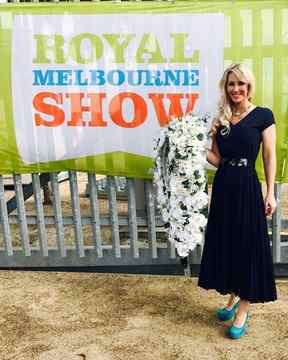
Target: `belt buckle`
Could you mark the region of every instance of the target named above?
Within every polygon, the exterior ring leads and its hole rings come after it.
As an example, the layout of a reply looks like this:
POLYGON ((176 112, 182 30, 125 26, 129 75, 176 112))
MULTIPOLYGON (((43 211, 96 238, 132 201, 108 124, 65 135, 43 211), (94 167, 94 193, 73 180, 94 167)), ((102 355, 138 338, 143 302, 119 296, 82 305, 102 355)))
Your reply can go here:
POLYGON ((247 166, 248 164, 248 159, 246 158, 240 158, 238 164, 238 166, 247 166))
POLYGON ((248 166, 248 159, 246 158, 238 158, 240 159, 234 158, 231 159, 227 158, 223 158, 221 159, 221 163, 223 166, 226 162, 227 163, 232 166, 237 166, 239 167, 246 166, 244 167, 248 166))

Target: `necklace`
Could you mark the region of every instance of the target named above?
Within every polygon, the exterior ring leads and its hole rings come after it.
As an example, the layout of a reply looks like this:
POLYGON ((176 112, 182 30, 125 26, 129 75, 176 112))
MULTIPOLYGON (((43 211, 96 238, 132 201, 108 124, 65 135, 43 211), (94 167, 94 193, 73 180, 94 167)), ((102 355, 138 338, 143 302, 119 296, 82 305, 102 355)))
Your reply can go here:
POLYGON ((230 123, 233 125, 235 125, 239 123, 243 118, 244 117, 245 117, 248 112, 249 114, 249 111, 248 111, 252 106, 252 104, 250 104, 244 112, 240 113, 232 113, 232 116, 239 116, 238 119, 239 120, 235 123, 232 122, 230 118, 230 123))
POLYGON ((245 111, 241 113, 242 112, 237 111, 239 112, 234 112, 233 115, 236 116, 240 116, 246 114, 249 109, 252 105, 253 104, 250 104, 245 111))

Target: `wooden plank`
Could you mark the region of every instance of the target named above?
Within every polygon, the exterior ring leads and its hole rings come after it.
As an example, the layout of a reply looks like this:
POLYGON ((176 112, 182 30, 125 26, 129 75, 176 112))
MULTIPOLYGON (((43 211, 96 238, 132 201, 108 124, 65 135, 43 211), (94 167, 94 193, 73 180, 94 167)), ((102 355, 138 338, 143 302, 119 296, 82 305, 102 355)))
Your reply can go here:
POLYGON ((13 174, 16 201, 17 205, 17 211, 18 221, 20 232, 21 242, 22 246, 25 256, 30 256, 31 254, 29 240, 27 223, 26 218, 25 206, 22 186, 21 175, 19 174, 13 174))
POLYGON ((40 183, 39 174, 33 173, 32 176, 32 180, 33 188, 35 203, 37 218, 37 223, 39 242, 40 250, 43 256, 48 256, 48 243, 46 233, 45 223, 44 216, 44 212, 41 197, 41 190, 40 183))
POLYGON ((93 241, 95 249, 97 252, 98 257, 103 257, 102 246, 101 232, 100 223, 100 213, 98 203, 97 187, 95 174, 89 173, 88 174, 89 196, 90 200, 91 214, 91 222, 93 234, 93 241))
POLYGON ((128 200, 128 214, 129 230, 130 238, 131 256, 134 258, 139 258, 138 232, 137 226, 136 205, 135 183, 135 180, 131 178, 127 178, 127 186, 126 188, 128 200))
MULTIPOLYGON (((66 256, 66 252, 64 238, 64 230, 62 214, 61 201, 59 190, 58 177, 57 173, 50 173, 52 191, 53 203, 54 219, 55 227, 56 225, 57 244, 61 257, 65 257, 66 256)), ((46 223, 48 218, 48 217, 46 215, 45 220, 46 223)))
POLYGON ((70 191, 72 207, 72 211, 74 223, 74 228, 76 247, 78 253, 80 257, 84 257, 85 256, 84 245, 82 229, 81 217, 80 206, 79 196, 78 192, 77 175, 75 171, 69 171, 69 179, 70 191))
POLYGON ((5 197, 4 184, 2 175, 0 175, 0 217, 3 231, 3 235, 6 253, 9 256, 13 255, 13 249, 12 244, 11 233, 9 223, 7 208, 5 197))
POLYGON ((115 254, 116 259, 121 257, 120 244, 119 228, 118 215, 117 204, 116 191, 116 187, 115 180, 113 176, 108 176, 107 179, 108 188, 109 208, 109 212, 110 222, 112 230, 112 244, 115 254))

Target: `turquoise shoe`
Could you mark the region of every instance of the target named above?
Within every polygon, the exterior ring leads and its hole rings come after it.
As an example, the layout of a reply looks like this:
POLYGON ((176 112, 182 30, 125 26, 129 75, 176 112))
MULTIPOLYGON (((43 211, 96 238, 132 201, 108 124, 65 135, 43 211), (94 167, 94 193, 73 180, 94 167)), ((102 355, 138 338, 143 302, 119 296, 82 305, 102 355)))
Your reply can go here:
POLYGON ((226 309, 225 307, 218 310, 217 313, 216 313, 219 320, 224 321, 232 319, 235 314, 236 311, 240 304, 240 300, 236 303, 235 303, 231 310, 226 309))
POLYGON ((238 339, 242 337, 245 334, 248 323, 249 317, 250 319, 249 311, 247 311, 246 318, 244 323, 242 327, 237 327, 234 325, 231 326, 228 330, 228 334, 230 338, 234 339, 238 339))

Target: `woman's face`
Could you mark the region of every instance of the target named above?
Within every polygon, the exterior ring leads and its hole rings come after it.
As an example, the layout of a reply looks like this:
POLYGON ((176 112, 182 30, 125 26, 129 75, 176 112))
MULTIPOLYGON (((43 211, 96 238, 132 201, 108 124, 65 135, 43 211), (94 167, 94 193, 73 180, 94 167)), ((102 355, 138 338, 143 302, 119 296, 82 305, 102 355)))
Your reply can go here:
POLYGON ((236 104, 242 103, 244 101, 248 100, 248 83, 241 80, 233 73, 231 72, 228 76, 228 78, 226 88, 227 93, 232 102, 236 104))

